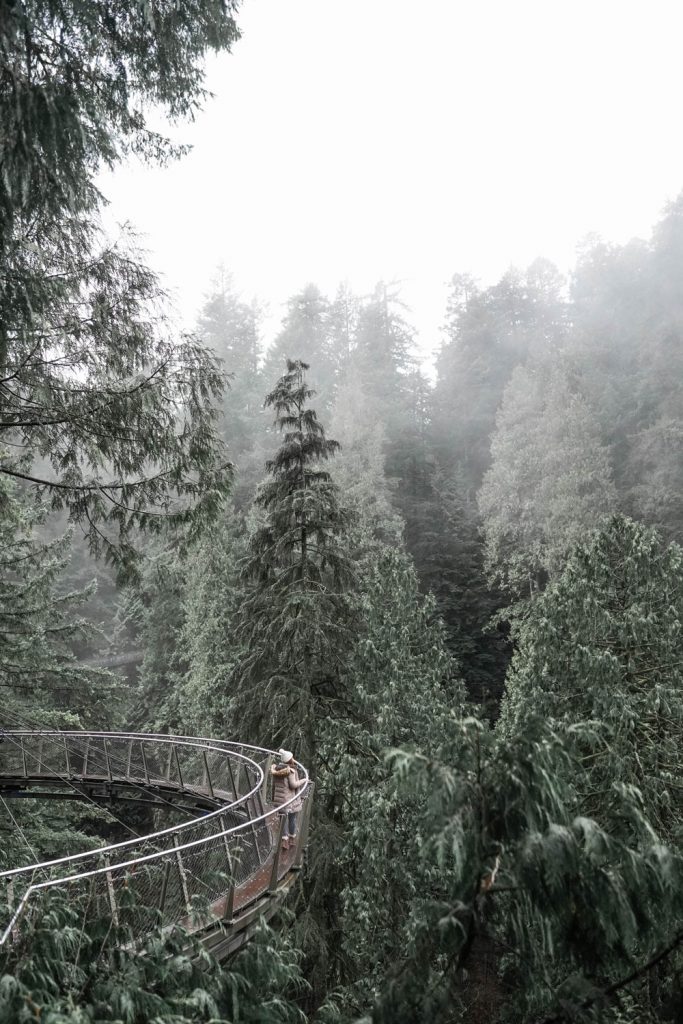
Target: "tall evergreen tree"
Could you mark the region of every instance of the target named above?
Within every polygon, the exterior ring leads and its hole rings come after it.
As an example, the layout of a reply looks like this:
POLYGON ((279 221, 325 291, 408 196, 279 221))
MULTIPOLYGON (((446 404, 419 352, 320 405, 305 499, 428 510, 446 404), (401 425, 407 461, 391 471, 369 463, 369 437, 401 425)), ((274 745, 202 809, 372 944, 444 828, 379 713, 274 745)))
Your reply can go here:
POLYGON ((59 583, 68 559, 69 538, 65 537, 49 542, 40 542, 34 534, 45 516, 45 510, 38 507, 28 508, 18 497, 16 487, 5 479, 0 482, 0 682, 4 709, 3 722, 5 727, 25 727, 24 714, 28 715, 29 727, 35 715, 45 727, 61 721, 93 723, 103 711, 112 695, 114 681, 110 674, 79 663, 75 656, 74 643, 93 632, 79 613, 89 591, 60 593, 59 583))
POLYGON ((203 98, 203 61, 208 51, 227 49, 237 37, 233 2, 192 3, 182 8, 135 6, 124 13, 77 0, 63 4, 42 0, 36 4, 8 4, 0 20, 2 145, 0 187, 0 436, 16 447, 2 452, 0 474, 25 480, 86 529, 93 549, 103 550, 124 569, 132 554, 131 545, 138 528, 158 528, 166 515, 196 523, 215 513, 226 487, 225 457, 213 427, 213 405, 223 383, 214 361, 191 339, 170 340, 163 325, 160 285, 127 242, 113 243, 102 236, 98 216, 103 202, 93 176, 131 151, 153 160, 170 158, 181 150, 149 127, 144 108, 153 101, 175 119, 191 115, 203 98))
POLYGON ((262 406, 264 385, 261 365, 262 345, 260 334, 261 310, 255 300, 248 305, 236 294, 230 275, 221 269, 212 291, 201 310, 197 326, 198 333, 203 343, 219 357, 231 383, 224 393, 217 426, 228 449, 235 471, 232 499, 235 506, 242 511, 252 501, 256 487, 261 480, 263 463, 272 450, 268 421, 262 406))
POLYGON ((415 826, 421 837, 419 856, 432 882, 412 899, 403 930, 403 955, 396 956, 372 1016, 377 1022, 460 1022, 506 1020, 529 1024, 603 1020, 612 1024, 663 1019, 665 998, 674 1011, 681 1002, 675 984, 661 988, 656 1016, 649 1013, 648 980, 657 962, 671 964, 683 936, 680 925, 683 908, 683 876, 680 859, 657 842, 642 814, 637 792, 612 779, 613 798, 632 825, 631 835, 615 835, 607 823, 576 815, 572 792, 565 784, 575 768, 571 736, 530 718, 524 732, 504 735, 471 718, 459 718, 444 732, 438 756, 399 752, 392 756, 407 799, 416 798, 415 826), (625 994, 635 1010, 632 1016, 618 1014, 629 1002, 609 1006, 625 994))
POLYGON ((486 544, 487 567, 496 583, 516 596, 532 594, 549 574, 559 573, 572 544, 615 508, 617 497, 612 478, 609 454, 601 441, 599 424, 582 393, 581 382, 570 366, 536 359, 515 370, 504 395, 491 445, 492 464, 486 475, 478 496, 486 544))
MULTIPOLYGON (((230 700, 229 683, 238 669, 246 652, 236 636, 238 618, 242 593, 239 576, 239 563, 244 554, 246 528, 242 518, 228 506, 220 523, 202 539, 188 560, 186 577, 182 591, 182 622, 177 642, 186 655, 187 670, 178 684, 176 698, 184 732, 200 735, 223 734, 226 729, 230 700)), ((235 735, 241 732, 241 723, 235 721, 233 728, 235 735)))
POLYGON ((263 519, 251 536, 243 571, 245 587, 239 619, 239 636, 246 654, 234 677, 235 697, 233 720, 247 734, 275 746, 286 743, 294 746, 303 761, 315 767, 316 733, 320 719, 344 706, 343 668, 353 619, 350 591, 354 583, 354 569, 344 542, 351 519, 327 470, 321 467, 338 450, 338 442, 328 439, 309 401, 314 393, 306 382, 307 363, 288 360, 286 372, 266 398, 266 406, 276 411, 276 427, 283 434, 281 446, 266 467, 269 475, 254 501, 263 519))
POLYGON ((415 383, 416 366, 413 354, 414 332, 405 319, 396 289, 380 281, 371 297, 363 303, 358 319, 354 362, 363 381, 363 388, 376 410, 386 432, 386 469, 388 477, 402 477, 408 455, 405 435, 408 430, 412 436, 414 424, 419 422, 418 403, 414 403, 411 385, 415 383))
POLYGON ((259 330, 260 312, 256 303, 247 304, 236 294, 230 275, 221 269, 213 290, 203 305, 197 324, 197 330, 203 342, 219 356, 230 377, 230 390, 225 393, 220 426, 224 439, 229 446, 233 460, 239 463, 242 455, 254 446, 258 429, 258 414, 261 406, 262 384, 259 370, 262 352, 259 330))
POLYGON ((524 363, 530 351, 540 352, 556 345, 564 333, 566 314, 560 291, 562 282, 552 264, 537 262, 529 267, 525 275, 512 269, 495 285, 482 291, 468 275, 456 275, 452 280, 444 329, 445 339, 437 361, 437 379, 434 398, 434 435, 441 465, 446 469, 457 467, 461 481, 474 492, 479 486, 490 463, 489 447, 497 410, 507 383, 515 366, 524 363))
POLYGON ((311 384, 318 398, 318 406, 324 416, 328 415, 333 403, 336 384, 336 358, 331 341, 330 303, 315 284, 308 284, 303 290, 289 298, 281 329, 267 353, 264 366, 264 377, 271 381, 284 362, 292 360, 295 356, 312 368, 311 384))
POLYGON ((653 530, 617 515, 606 526, 576 548, 561 575, 533 605, 519 629, 518 646, 511 668, 501 723, 503 729, 523 733, 527 721, 540 714, 569 727, 580 721, 594 721, 597 734, 588 740, 578 732, 576 740, 582 760, 571 784, 575 789, 578 812, 608 820, 613 808, 617 825, 620 814, 613 793, 614 780, 637 788, 647 816, 662 836, 671 841, 679 834, 683 807, 680 784, 683 735, 683 584, 682 580, 683 552, 677 544, 665 545, 653 530))
MULTIPOLYGON (((355 360, 351 360, 346 369, 338 390, 332 416, 332 430, 341 443, 335 467, 335 480, 345 497, 345 501, 357 515, 352 534, 360 532, 357 542, 364 552, 374 543, 400 544, 404 528, 404 522, 393 506, 395 482, 389 483, 385 470, 386 430, 375 405, 366 394, 360 369, 355 360)), ((362 552, 357 550, 356 557, 363 558, 362 552)))
POLYGON ((333 811, 318 830, 322 843, 335 854, 335 872, 329 879, 338 890, 327 906, 326 934, 337 963, 331 979, 344 987, 338 997, 352 1019, 365 1010, 387 971, 404 955, 406 908, 433 884, 429 873, 422 872, 419 802, 398 793, 384 751, 401 746, 433 753, 454 715, 462 710, 463 688, 455 664, 446 647, 443 627, 434 613, 434 602, 420 594, 416 572, 407 553, 396 546, 373 546, 363 566, 360 608, 363 626, 350 652, 347 674, 353 712, 345 722, 324 722, 321 743, 326 756, 321 786, 333 811))

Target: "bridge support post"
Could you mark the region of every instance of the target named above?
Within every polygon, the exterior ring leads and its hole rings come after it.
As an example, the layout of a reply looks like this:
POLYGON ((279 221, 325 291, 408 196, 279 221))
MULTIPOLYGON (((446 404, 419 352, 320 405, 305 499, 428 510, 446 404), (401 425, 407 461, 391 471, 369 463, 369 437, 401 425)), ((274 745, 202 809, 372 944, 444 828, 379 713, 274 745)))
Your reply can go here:
MULTIPOLYGON (((230 758, 228 758, 228 768, 234 799, 238 799, 238 790, 233 771, 232 764, 230 758)), ((239 776, 239 770, 238 773, 239 776)))
POLYGON ((69 780, 72 776, 68 743, 66 735, 64 738, 65 761, 66 769, 66 775, 69 780))
POLYGON ((245 794, 251 790, 249 772, 246 764, 242 764, 238 769, 237 774, 237 779, 238 787, 241 785, 240 776, 244 776, 244 790, 245 794))
MULTIPOLYGON (((230 848, 228 836, 224 834, 222 838, 225 849, 226 857, 228 866, 228 870, 232 878, 233 875, 233 859, 230 848)), ((225 818, 222 814, 219 819, 221 828, 224 833, 228 831, 228 827, 225 818)))
POLYGON ((278 836, 273 861, 271 876, 268 890, 269 894, 273 894, 277 891, 280 861, 280 856, 286 821, 285 813, 280 816, 280 826, 278 832, 278 836))
POLYGON ((260 793, 262 804, 265 805, 268 799, 268 786, 270 778, 271 768, 274 762, 272 755, 268 755, 264 768, 264 774, 263 781, 260 793))
POLYGON ((208 789, 209 794, 212 799, 214 798, 214 791, 211 777, 209 767, 207 755, 205 750, 202 750, 205 774, 205 788, 208 789))
POLYGON ((187 875, 183 864, 181 852, 179 848, 179 841, 176 834, 173 839, 176 850, 176 856, 182 890, 188 914, 192 913, 192 906, 187 881, 187 875))
POLYGON ((179 758, 177 747, 175 743, 172 746, 172 747, 176 769, 177 771, 180 789, 182 792, 184 789, 183 777, 182 775, 179 758))
POLYGON ((259 864, 263 864, 267 858, 267 851, 262 857, 259 841, 259 832, 253 822, 254 818, 259 816, 256 801, 253 797, 251 800, 246 802, 246 809, 250 819, 250 830, 252 834, 254 846, 259 864))
POLYGON ((114 923, 118 928, 119 922, 119 918, 112 875, 110 868, 110 860, 108 856, 104 858, 107 868, 106 875, 106 879, 108 894, 112 917, 114 923))
POLYGON ((161 918, 161 922, 163 923, 163 914, 165 906, 171 867, 171 863, 168 859, 164 864, 159 903, 159 910, 161 918))
POLYGON ((234 918, 234 908, 235 888, 234 881, 230 886, 226 899, 226 903, 223 918, 224 923, 231 924, 234 918))

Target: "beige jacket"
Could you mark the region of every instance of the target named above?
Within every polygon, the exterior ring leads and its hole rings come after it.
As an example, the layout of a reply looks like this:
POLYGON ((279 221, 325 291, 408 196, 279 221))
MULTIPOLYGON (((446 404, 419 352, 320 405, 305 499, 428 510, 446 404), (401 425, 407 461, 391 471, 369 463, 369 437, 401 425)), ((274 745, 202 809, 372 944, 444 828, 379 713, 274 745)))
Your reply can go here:
MULTIPOLYGON (((287 765, 277 764, 270 769, 273 777, 273 803, 277 806, 284 804, 305 784, 305 780, 299 780, 296 769, 287 765)), ((295 812, 302 809, 302 799, 298 796, 287 808, 287 812, 295 812)))

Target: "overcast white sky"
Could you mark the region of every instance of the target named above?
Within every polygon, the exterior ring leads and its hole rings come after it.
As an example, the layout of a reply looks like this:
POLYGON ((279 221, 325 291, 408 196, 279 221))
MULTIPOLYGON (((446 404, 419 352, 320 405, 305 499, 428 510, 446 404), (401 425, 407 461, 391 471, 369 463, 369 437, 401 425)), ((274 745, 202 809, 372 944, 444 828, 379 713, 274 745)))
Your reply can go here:
POLYGON ((380 278, 400 281, 425 354, 438 345, 448 277, 464 270, 491 284, 512 264, 524 266, 539 254, 550 257, 565 271, 572 265, 576 243, 590 231, 619 242, 648 233, 664 204, 683 188, 683 63, 680 56, 683 8, 679 0, 275 0, 245 0, 238 19, 244 38, 209 66, 208 86, 215 95, 198 119, 178 134, 194 148, 179 164, 163 169, 123 168, 102 182, 117 221, 130 220, 142 233, 153 263, 175 295, 183 322, 191 325, 217 265, 223 261, 247 299, 256 294, 270 303, 267 336, 275 332, 285 299, 312 279, 331 294, 343 278, 362 294, 380 278))

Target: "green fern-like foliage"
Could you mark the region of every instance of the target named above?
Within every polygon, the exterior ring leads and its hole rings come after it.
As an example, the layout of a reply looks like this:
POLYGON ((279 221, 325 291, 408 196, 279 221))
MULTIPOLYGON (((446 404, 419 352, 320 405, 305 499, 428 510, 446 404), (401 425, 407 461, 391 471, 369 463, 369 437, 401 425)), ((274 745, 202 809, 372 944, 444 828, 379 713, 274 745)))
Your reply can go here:
MULTIPOLYGON (((172 1021, 176 1024, 193 1024, 221 1020, 244 1024, 303 1024, 304 1018, 296 1003, 306 986, 300 972, 298 954, 285 942, 276 942, 274 933, 263 924, 258 927, 250 943, 224 967, 215 962, 191 936, 179 928, 163 934, 152 932, 144 943, 131 943, 131 931, 94 916, 84 923, 77 908, 58 892, 41 903, 41 913, 22 928, 21 937, 0 953, 0 1019, 9 1024, 18 1024, 37 1019, 56 1024, 90 1024, 94 1021, 130 1024, 147 1024, 151 1021, 172 1021)), ((149 914, 141 906, 136 911, 148 920, 149 914)))

